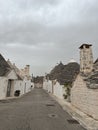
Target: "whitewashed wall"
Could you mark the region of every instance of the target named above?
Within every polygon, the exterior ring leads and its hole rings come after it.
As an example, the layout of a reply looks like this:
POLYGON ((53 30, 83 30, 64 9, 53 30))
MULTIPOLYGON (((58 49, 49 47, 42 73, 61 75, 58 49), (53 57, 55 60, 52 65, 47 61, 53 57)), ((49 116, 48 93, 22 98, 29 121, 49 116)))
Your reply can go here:
POLYGON ((63 95, 65 93, 64 90, 64 86, 59 84, 59 82, 55 81, 52 82, 51 80, 47 80, 49 81, 45 80, 43 84, 43 89, 44 89, 51 93, 59 98, 63 99, 64 98, 63 95))
POLYGON ((24 84, 23 80, 18 80, 14 81, 14 91, 13 96, 16 90, 20 90, 20 95, 23 95, 24 93, 24 84))
POLYGON ((31 91, 32 87, 31 89, 31 80, 24 80, 23 84, 24 86, 24 93, 26 93, 30 91, 31 91))
POLYGON ((52 93, 52 81, 48 80, 47 86, 48 90, 47 88, 48 92, 52 93))
POLYGON ((43 83, 43 89, 48 91, 48 81, 46 79, 43 83))
POLYGON ((48 92, 52 93, 52 81, 50 80, 45 80, 43 83, 43 89, 47 90, 48 92))
POLYGON ((14 83, 14 90, 13 97, 16 90, 20 90, 20 96, 30 91, 34 88, 34 84, 32 82, 33 86, 32 88, 31 85, 31 81, 29 80, 23 79, 25 80, 15 80, 14 83))
POLYGON ((77 77, 71 90, 71 104, 76 107, 80 110, 87 114, 88 115, 92 116, 94 119, 98 120, 98 89, 91 89, 87 88, 86 83, 79 74, 78 77, 77 77))
POLYGON ((13 70, 6 76, 8 77, 3 76, 5 77, 0 77, 0 99, 5 99, 7 95, 8 79, 9 81, 9 79, 12 80, 11 85, 11 90, 10 95, 13 96, 14 90, 14 82, 17 78, 17 76, 14 70, 13 70))
POLYGON ((63 90, 64 86, 62 84, 61 86, 59 82, 55 82, 57 83, 53 86, 54 92, 53 94, 59 98, 63 99, 64 89, 63 90))
POLYGON ((0 99, 2 99, 6 98, 7 91, 7 87, 8 81, 6 77, 0 77, 0 99))
POLYGON ((23 80, 19 80, 18 81, 17 76, 14 72, 15 71, 11 71, 11 73, 8 73, 10 74, 6 77, 0 77, 0 99, 5 99, 7 95, 7 89, 8 83, 8 79, 11 79, 12 80, 11 87, 11 94, 10 92, 11 96, 12 97, 13 97, 16 90, 20 90, 20 95, 22 95, 32 90, 34 86, 34 83, 32 88, 31 86, 31 80, 27 80, 26 78, 23 80))

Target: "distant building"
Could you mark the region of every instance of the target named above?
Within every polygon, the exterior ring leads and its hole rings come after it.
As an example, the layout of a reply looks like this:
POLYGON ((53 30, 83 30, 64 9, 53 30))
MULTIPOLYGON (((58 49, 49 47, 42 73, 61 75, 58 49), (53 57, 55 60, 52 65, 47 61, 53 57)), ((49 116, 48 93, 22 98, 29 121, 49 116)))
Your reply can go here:
POLYGON ((43 78, 45 77, 41 76, 38 76, 33 78, 34 83, 34 87, 38 88, 42 88, 43 86, 43 78))

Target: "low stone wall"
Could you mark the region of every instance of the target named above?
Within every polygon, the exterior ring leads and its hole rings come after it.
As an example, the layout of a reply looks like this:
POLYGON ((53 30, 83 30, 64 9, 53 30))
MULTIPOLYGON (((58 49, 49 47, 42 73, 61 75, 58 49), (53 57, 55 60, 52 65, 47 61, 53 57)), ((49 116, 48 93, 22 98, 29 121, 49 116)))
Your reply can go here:
POLYGON ((71 104, 78 108, 79 109, 83 112, 97 120, 98 120, 98 89, 91 89, 87 88, 86 83, 82 78, 80 75, 78 75, 76 80, 75 81, 71 90, 71 104))

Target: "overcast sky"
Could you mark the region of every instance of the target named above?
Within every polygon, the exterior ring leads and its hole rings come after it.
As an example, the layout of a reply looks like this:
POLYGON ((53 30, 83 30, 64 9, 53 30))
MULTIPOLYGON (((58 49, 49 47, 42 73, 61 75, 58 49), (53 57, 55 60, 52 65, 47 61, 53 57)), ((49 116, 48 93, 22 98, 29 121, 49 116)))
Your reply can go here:
POLYGON ((68 63, 70 59, 74 58, 78 63, 79 61, 79 46, 84 43, 92 44, 93 48, 94 60, 98 57, 98 0, 0 0, 0 53, 6 58, 4 59, 9 59, 13 62, 15 62, 18 67, 21 68, 27 64, 31 65, 31 72, 35 75, 42 75, 46 73, 44 72, 49 72, 55 65, 61 61, 65 64, 67 64, 68 63))

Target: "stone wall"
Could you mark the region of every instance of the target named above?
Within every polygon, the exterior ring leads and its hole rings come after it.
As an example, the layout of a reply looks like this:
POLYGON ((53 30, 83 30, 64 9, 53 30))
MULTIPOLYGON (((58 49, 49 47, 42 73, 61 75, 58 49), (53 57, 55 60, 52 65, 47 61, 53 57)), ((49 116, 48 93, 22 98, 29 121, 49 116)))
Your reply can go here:
POLYGON ((98 120, 98 89, 91 89, 87 88, 86 83, 80 75, 78 75, 75 81, 71 90, 71 104, 79 109, 83 112, 97 120, 98 120))
POLYGON ((90 45, 83 45, 83 48, 80 48, 80 70, 81 72, 86 73, 92 72, 93 68, 93 58, 92 49, 90 45), (86 47, 87 46, 89 47, 86 47))

